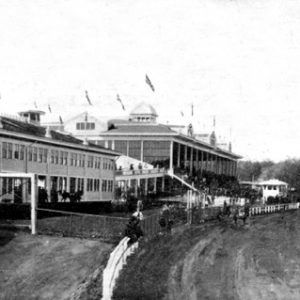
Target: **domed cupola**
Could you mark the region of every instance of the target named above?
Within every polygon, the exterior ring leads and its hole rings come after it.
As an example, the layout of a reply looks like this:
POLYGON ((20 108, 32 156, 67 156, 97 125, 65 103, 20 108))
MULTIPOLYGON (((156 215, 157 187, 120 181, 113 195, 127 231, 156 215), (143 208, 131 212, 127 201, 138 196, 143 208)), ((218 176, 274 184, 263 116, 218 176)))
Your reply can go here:
POLYGON ((131 112, 129 116, 129 120, 133 122, 146 123, 155 123, 158 116, 157 112, 156 111, 151 105, 144 102, 143 102, 139 104, 131 111, 131 112))

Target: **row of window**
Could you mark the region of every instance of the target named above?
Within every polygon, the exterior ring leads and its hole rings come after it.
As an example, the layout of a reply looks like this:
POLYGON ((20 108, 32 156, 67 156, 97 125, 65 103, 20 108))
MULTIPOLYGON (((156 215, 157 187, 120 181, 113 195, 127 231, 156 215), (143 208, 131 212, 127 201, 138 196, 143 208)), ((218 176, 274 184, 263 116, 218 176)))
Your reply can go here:
MULTIPOLYGON (((87 181, 87 192, 97 192, 101 191, 106 192, 113 192, 113 180, 109 180, 103 179, 102 182, 102 186, 100 190, 100 179, 96 179, 88 178, 87 181)), ((18 192, 19 190, 15 189, 20 187, 20 193, 22 189, 21 179, 6 178, 2 178, 2 195, 9 194, 13 191, 18 192)), ((51 189, 56 190, 61 190, 61 191, 66 189, 66 183, 67 177, 51 177, 51 189)), ((84 178, 76 178, 72 177, 70 180, 70 192, 72 193, 76 191, 84 191, 84 178)), ((30 189, 30 184, 26 187, 30 189)))
POLYGON ((93 122, 80 122, 76 123, 76 129, 79 130, 94 130, 95 128, 95 123, 93 122))
POLYGON ((94 192, 100 192, 98 191, 107 192, 112 192, 113 190, 113 180, 107 180, 103 179, 102 182, 102 186, 100 191, 100 179, 96 179, 88 178, 87 181, 87 191, 94 192))
MULTIPOLYGON (((69 153, 65 151, 51 150, 50 155, 50 160, 51 164, 69 165, 76 167, 85 167, 85 163, 86 155, 77 153, 69 153)), ((10 159, 25 160, 25 146, 11 143, 3 142, 2 145, 2 157, 6 159, 10 159)), ((47 163, 48 149, 34 146, 28 146, 28 161, 43 163, 47 163)), ((87 158, 87 167, 90 168, 101 169, 101 158, 96 156, 88 155, 87 158)), ((103 158, 103 166, 102 166, 104 170, 114 170, 114 164, 111 160, 103 158)))

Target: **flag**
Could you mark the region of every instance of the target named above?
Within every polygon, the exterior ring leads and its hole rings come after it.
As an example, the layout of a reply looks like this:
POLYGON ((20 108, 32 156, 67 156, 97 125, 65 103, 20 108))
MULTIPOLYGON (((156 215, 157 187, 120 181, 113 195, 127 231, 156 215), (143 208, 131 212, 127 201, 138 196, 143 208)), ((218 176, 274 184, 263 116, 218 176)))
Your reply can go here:
POLYGON ((118 93, 117 95, 117 101, 120 102, 121 105, 123 110, 125 111, 126 110, 124 105, 118 93))
POLYGON ((180 111, 182 118, 184 115, 183 111, 182 110, 181 113, 180 111))
POLYGON ((37 110, 38 107, 36 101, 34 101, 34 106, 37 110))
POLYGON ((216 123, 216 119, 214 115, 213 120, 213 126, 215 130, 216 123))
POLYGON ((89 121, 88 120, 88 114, 86 112, 85 117, 85 122, 89 121))
POLYGON ((192 103, 191 105, 191 116, 195 115, 194 114, 194 107, 192 103))
POLYGON ((88 93, 89 92, 85 91, 85 95, 87 100, 90 106, 91 105, 92 105, 91 101, 88 95, 88 93))
POLYGON ((145 80, 146 84, 148 84, 154 93, 155 89, 147 74, 146 73, 145 80))
POLYGON ((63 124, 63 121, 61 116, 59 116, 60 125, 61 124, 63 124))
POLYGON ((48 103, 48 109, 51 114, 52 112, 50 105, 48 103))

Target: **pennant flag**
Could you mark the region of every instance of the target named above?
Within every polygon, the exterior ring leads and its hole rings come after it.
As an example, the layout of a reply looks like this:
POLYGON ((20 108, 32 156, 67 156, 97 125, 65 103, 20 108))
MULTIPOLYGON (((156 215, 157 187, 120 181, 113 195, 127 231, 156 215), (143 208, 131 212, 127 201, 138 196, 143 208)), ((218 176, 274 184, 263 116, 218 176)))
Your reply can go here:
POLYGON ((52 112, 50 105, 48 103, 48 109, 51 114, 52 112))
POLYGON ((216 119, 214 115, 213 120, 213 126, 215 130, 216 123, 216 119))
POLYGON ((180 112, 182 117, 184 116, 184 113, 182 111, 180 112))
POLYGON ((117 95, 117 101, 120 102, 121 105, 123 110, 125 111, 126 110, 124 105, 118 93, 117 95))
POLYGON ((85 122, 89 121, 88 120, 88 114, 86 112, 85 117, 85 122))
POLYGON ((36 101, 34 101, 34 106, 37 110, 38 107, 36 101))
POLYGON ((191 105, 191 116, 195 115, 194 114, 194 107, 192 103, 191 105))
POLYGON ((89 92, 85 91, 85 95, 87 100, 90 106, 91 105, 92 105, 91 101, 88 95, 88 93, 89 92))
POLYGON ((145 78, 145 82, 149 85, 153 92, 155 91, 155 89, 147 74, 146 74, 145 78))
POLYGON ((59 116, 60 125, 61 124, 63 124, 63 121, 61 116, 59 116))

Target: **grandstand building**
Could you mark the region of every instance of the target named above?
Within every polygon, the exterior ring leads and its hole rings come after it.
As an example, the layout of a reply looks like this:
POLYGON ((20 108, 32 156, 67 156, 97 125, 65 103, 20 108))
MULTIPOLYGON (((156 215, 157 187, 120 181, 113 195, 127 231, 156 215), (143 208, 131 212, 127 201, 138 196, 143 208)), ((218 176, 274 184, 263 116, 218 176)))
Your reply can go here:
MULTIPOLYGON (((32 173, 36 174, 37 182, 38 187, 47 191, 48 197, 52 200, 58 191, 64 191, 72 193, 79 191, 83 191, 83 200, 90 201, 105 201, 112 200, 114 195, 115 165, 115 158, 118 154, 111 150, 83 141, 63 132, 59 131, 51 130, 40 125, 40 116, 44 112, 33 110, 20 113, 20 117, 16 118, 5 116, 0 116, 0 169, 1 173, 32 173)), ((25 179, 0 178, 0 202, 9 202, 22 203, 30 200, 30 185, 25 183, 25 179)))
POLYGON ((208 171, 229 176, 236 177, 237 167, 237 160, 242 157, 231 152, 231 143, 228 150, 218 147, 215 134, 213 131, 206 140, 193 132, 192 125, 188 126, 186 134, 181 127, 156 123, 158 115, 155 109, 150 105, 145 103, 141 103, 131 112, 127 120, 111 120, 108 125, 108 131, 100 132, 98 136, 91 136, 88 140, 94 143, 116 151, 128 156, 150 164, 156 167, 164 167, 172 173, 179 172, 183 170, 189 174, 201 171, 208 171))

